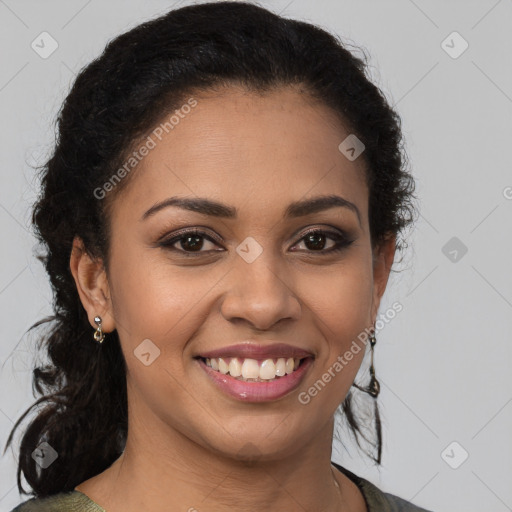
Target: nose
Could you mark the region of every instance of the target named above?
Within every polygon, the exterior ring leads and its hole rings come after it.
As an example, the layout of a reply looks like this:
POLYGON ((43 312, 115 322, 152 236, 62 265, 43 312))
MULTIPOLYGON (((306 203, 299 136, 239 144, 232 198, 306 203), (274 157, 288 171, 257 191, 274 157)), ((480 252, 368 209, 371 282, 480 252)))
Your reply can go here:
POLYGON ((301 313, 301 306, 294 290, 294 283, 287 280, 287 275, 271 258, 267 258, 264 251, 254 262, 248 263, 241 258, 237 259, 231 272, 226 276, 227 290, 221 306, 221 313, 229 322, 248 322, 254 330, 268 330, 280 321, 287 319, 292 320, 299 320, 301 313))

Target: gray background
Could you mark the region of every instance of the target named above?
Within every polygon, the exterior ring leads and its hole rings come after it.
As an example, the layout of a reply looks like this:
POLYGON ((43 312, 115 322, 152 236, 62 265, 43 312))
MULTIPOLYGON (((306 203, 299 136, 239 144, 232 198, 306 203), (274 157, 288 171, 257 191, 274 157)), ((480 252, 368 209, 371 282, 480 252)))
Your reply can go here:
MULTIPOLYGON (((380 401, 384 427, 383 465, 379 470, 347 441, 350 454, 335 443, 334 459, 384 489, 435 511, 512 511, 512 389, 511 382, 512 274, 511 269, 512 172, 510 163, 512 98, 512 1, 339 1, 276 0, 260 3, 286 16, 308 20, 340 35, 344 40, 365 47, 371 56, 372 76, 401 114, 411 166, 417 182, 421 216, 409 238, 410 249, 390 281, 381 312, 398 300, 404 309, 377 334, 376 368, 382 387, 380 401), (454 30, 470 45, 460 56, 463 43, 454 30)), ((0 0, 0 55, 1 160, 0 217, 2 247, 0 271, 1 361, 0 441, 3 447, 14 420, 33 402, 30 379, 34 356, 34 337, 23 335, 30 325, 51 311, 49 286, 40 263, 33 256, 34 241, 29 230, 29 209, 38 188, 33 166, 44 162, 53 140, 53 120, 76 72, 101 52, 107 40, 146 19, 186 2, 155 1, 28 1, 0 0), (53 54, 44 60, 30 46, 46 30, 60 45, 53 54)), ((0 460, 0 510, 7 511, 27 497, 19 495, 15 485, 15 456, 10 449, 0 460)))

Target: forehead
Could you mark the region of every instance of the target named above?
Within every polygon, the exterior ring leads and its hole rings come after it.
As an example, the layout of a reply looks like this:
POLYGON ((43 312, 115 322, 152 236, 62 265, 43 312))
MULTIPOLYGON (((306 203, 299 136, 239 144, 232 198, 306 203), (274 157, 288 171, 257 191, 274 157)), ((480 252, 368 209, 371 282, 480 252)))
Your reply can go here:
POLYGON ((367 193, 363 158, 351 162, 339 151, 338 146, 350 133, 331 109, 294 88, 283 88, 261 94, 234 87, 222 90, 194 94, 195 106, 185 109, 174 116, 172 123, 167 123, 172 113, 157 124, 150 135, 154 144, 134 170, 129 184, 121 195, 120 206, 141 214, 155 203, 170 196, 209 197, 236 206, 241 213, 252 215, 258 211, 283 211, 287 204, 303 197, 336 193, 358 203, 363 214, 367 210, 367 193))

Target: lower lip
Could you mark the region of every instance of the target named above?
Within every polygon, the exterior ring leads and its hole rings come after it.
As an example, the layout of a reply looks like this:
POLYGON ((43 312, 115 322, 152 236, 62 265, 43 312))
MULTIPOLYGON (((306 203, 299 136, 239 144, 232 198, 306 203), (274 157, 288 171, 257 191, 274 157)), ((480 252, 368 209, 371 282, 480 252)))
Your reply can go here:
POLYGON ((283 397, 298 387, 312 363, 313 359, 311 356, 302 361, 299 367, 291 373, 272 381, 266 382, 245 382, 234 378, 229 375, 220 373, 207 366, 202 359, 197 359, 201 367, 212 381, 225 393, 241 401, 254 402, 263 402, 276 400, 283 397))

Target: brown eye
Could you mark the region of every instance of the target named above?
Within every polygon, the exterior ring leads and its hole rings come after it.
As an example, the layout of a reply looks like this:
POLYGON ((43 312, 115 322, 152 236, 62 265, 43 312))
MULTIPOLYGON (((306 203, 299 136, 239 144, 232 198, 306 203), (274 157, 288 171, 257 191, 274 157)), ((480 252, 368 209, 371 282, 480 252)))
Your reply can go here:
MULTIPOLYGON (((160 246, 180 253, 186 256, 193 256, 225 249, 217 249, 213 248, 218 245, 215 240, 204 232, 194 229, 195 230, 183 231, 169 239, 159 243, 160 246), (204 250, 206 244, 211 244, 211 247, 204 250)), ((315 229, 308 232, 300 239, 299 243, 303 243, 306 248, 305 252, 324 254, 340 251, 349 246, 354 241, 347 236, 336 232, 328 231, 319 229, 315 229)))
POLYGON ((198 230, 191 230, 187 231, 183 231, 169 239, 161 241, 159 245, 164 248, 179 252, 188 256, 194 256, 194 253, 199 254, 211 252, 217 244, 212 238, 205 233, 198 230), (205 244, 211 244, 212 248, 206 245, 206 249, 202 250, 205 246, 205 244))
POLYGON ((349 246, 354 240, 350 239, 346 236, 339 233, 317 229, 308 232, 305 236, 302 237, 300 243, 302 243, 306 246, 307 252, 317 252, 321 254, 327 254, 341 250, 349 246), (326 249, 328 239, 335 242, 326 249))
POLYGON ((184 250, 197 252, 202 248, 204 244, 204 240, 202 236, 198 235, 190 235, 180 239, 179 242, 181 246, 184 250))
POLYGON ((307 248, 313 250, 321 250, 325 248, 327 238, 325 234, 320 232, 315 232, 304 237, 304 242, 307 248))

